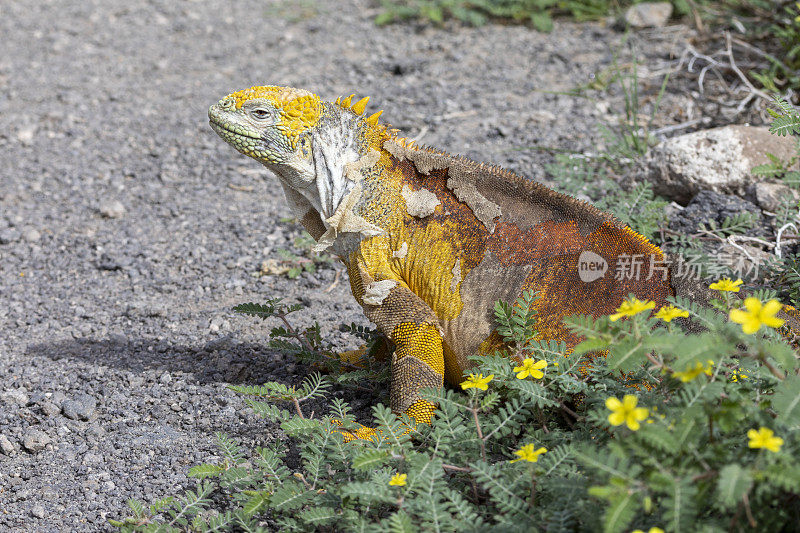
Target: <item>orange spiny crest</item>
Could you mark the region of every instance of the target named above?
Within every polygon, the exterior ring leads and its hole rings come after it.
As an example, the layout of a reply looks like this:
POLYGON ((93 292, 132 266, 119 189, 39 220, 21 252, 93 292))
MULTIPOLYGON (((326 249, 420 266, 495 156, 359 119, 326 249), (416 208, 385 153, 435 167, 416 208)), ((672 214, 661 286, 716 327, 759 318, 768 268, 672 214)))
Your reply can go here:
POLYGON ((352 99, 355 95, 356 94, 352 94, 346 98, 339 101, 339 105, 344 108, 349 109, 351 105, 352 99))
POLYGON ((352 105, 351 109, 355 114, 360 115, 365 111, 367 104, 369 100, 368 96, 359 100, 359 101, 352 105))

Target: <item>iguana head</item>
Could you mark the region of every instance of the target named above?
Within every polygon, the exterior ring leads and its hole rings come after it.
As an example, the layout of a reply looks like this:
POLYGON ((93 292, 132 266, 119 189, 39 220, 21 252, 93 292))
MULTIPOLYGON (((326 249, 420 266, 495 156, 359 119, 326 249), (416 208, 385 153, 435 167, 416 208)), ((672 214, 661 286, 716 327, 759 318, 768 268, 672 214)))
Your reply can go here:
POLYGON ((366 106, 366 98, 350 106, 350 100, 327 103, 308 91, 289 87, 271 86, 256 86, 229 94, 211 107, 208 114, 211 126, 216 133, 240 152, 257 160, 272 170, 292 192, 287 191, 287 197, 296 199, 295 193, 299 193, 325 219, 331 216, 354 184, 345 177, 345 165, 356 161, 369 150, 369 140, 383 134, 386 128, 377 126, 379 113, 369 117, 361 116, 366 106))
POLYGON ((307 91, 288 87, 266 86, 247 89, 231 93, 209 108, 210 125, 216 133, 240 152, 255 159, 290 180, 313 181, 314 173, 311 155, 311 131, 319 124, 322 112, 322 104, 319 97, 307 91))

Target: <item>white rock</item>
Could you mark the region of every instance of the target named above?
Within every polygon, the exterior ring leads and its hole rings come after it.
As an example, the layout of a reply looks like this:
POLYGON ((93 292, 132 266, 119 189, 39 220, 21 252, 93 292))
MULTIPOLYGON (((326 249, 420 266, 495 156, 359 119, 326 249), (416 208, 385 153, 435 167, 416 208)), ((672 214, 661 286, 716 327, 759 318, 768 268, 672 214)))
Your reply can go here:
POLYGON ((13 443, 4 435, 0 435, 0 451, 5 455, 9 456, 13 454, 15 450, 13 443))
POLYGON ((104 201, 100 206, 99 210, 102 215, 108 218, 120 218, 125 214, 126 210, 123 204, 117 200, 112 201, 104 201))
POLYGON ((754 190, 757 203, 764 210, 774 213, 778 212, 781 208, 789 200, 796 206, 798 199, 798 192, 783 183, 765 182, 755 183, 754 190))
POLYGON ((769 133, 768 128, 737 125, 711 129, 670 138, 651 149, 645 158, 646 174, 653 183, 656 192, 685 205, 701 190, 711 190, 719 193, 744 195, 746 188, 761 180, 750 172, 754 166, 770 162, 765 153, 771 153, 783 160, 789 160, 795 153, 795 142, 792 138, 775 136, 769 133))

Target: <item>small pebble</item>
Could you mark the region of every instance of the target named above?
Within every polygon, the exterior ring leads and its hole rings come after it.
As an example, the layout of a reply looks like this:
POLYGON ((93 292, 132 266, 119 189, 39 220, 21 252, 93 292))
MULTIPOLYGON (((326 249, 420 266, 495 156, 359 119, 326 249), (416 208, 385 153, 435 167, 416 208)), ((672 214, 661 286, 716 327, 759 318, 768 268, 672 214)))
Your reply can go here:
POLYGON ((126 213, 126 209, 122 203, 117 200, 112 201, 104 201, 100 206, 99 210, 102 215, 108 218, 118 218, 122 217, 126 213))
POLYGON ((34 506, 33 506, 30 512, 33 517, 41 519, 45 517, 45 511, 42 505, 36 505, 34 506))
POLYGON ((53 416, 59 413, 62 410, 58 406, 51 402, 47 401, 43 401, 40 405, 43 413, 47 416, 53 416))
POLYGON ((15 450, 14 446, 8 438, 4 435, 0 435, 0 450, 5 455, 9 456, 13 454, 15 450))
POLYGON ((66 417, 75 420, 88 420, 95 413, 96 405, 96 400, 90 396, 83 394, 74 399, 65 400, 62 405, 63 412, 66 417))
POLYGON ((23 230, 23 237, 26 241, 31 242, 35 242, 41 239, 41 233, 37 229, 28 227, 23 230))
POLYGON ((51 441, 50 437, 42 431, 37 429, 29 428, 25 433, 23 437, 23 447, 28 451, 32 453, 38 452, 44 449, 46 445, 50 443, 51 441))

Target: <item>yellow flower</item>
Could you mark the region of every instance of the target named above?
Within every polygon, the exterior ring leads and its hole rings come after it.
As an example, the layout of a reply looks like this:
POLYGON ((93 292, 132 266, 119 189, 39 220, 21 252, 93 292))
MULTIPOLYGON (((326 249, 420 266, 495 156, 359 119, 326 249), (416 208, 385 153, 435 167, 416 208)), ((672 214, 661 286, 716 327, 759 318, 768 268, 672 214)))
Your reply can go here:
POLYGON ((407 474, 395 473, 389 482, 389 486, 406 486, 407 474))
POLYGON ((534 450, 534 444, 527 444, 518 450, 513 452, 520 457, 509 461, 512 463, 522 460, 530 462, 537 462, 540 455, 547 452, 547 448, 541 447, 537 450, 534 450))
POLYGON ((728 292, 739 292, 741 284, 743 283, 743 279, 737 279, 735 282, 728 278, 723 278, 710 285, 709 284, 709 288, 714 290, 728 292))
POLYGON ((782 438, 774 436, 773 430, 763 427, 758 430, 752 429, 748 431, 748 436, 750 440, 748 444, 749 448, 765 448, 770 451, 774 452, 778 452, 784 441, 782 438))
POLYGON ((523 361, 521 366, 514 367, 513 371, 517 373, 516 377, 519 379, 524 379, 529 376, 533 377, 535 379, 541 379, 544 375, 541 369, 546 368, 548 364, 546 360, 541 360, 534 362, 534 359, 530 358, 523 359, 523 361))
POLYGON ((708 360, 708 365, 706 366, 699 362, 696 362, 694 366, 687 367, 686 371, 680 372, 675 372, 672 374, 683 382, 690 382, 702 373, 710 376, 712 373, 711 367, 715 364, 712 360, 708 360))
POLYGON ((461 384, 462 389, 465 390, 469 388, 477 388, 484 391, 488 389, 488 383, 493 379, 494 375, 492 374, 484 377, 482 373, 477 375, 471 373, 468 378, 463 382, 461 384))
POLYGON ((655 315, 658 318, 668 323, 674 319, 680 317, 689 317, 689 312, 685 310, 680 309, 671 305, 668 305, 661 308, 655 315))
POLYGON ((641 312, 655 307, 655 302, 647 300, 641 301, 634 297, 629 300, 624 300, 617 310, 617 313, 613 314, 609 317, 611 321, 616 321, 622 317, 626 316, 628 317, 633 316, 641 312))
MULTIPOLYGON (((664 530, 660 528, 656 527, 651 527, 648 531, 648 533, 664 533, 664 530)), ((641 530, 638 529, 631 532, 632 533, 645 533, 641 530)))
POLYGON ((781 303, 774 299, 764 304, 758 299, 754 297, 749 297, 745 299, 744 305, 747 310, 735 309, 731 310, 729 314, 730 320, 734 322, 742 325, 742 329, 745 334, 752 334, 756 332, 764 325, 774 328, 780 327, 785 321, 774 316, 782 309, 781 303))
POLYGON ((605 403, 607 408, 613 412, 607 418, 612 425, 617 426, 626 423, 629 429, 636 432, 640 427, 639 422, 647 418, 649 413, 647 408, 636 407, 638 402, 638 397, 631 395, 625 395, 622 402, 615 397, 608 398, 605 403))

